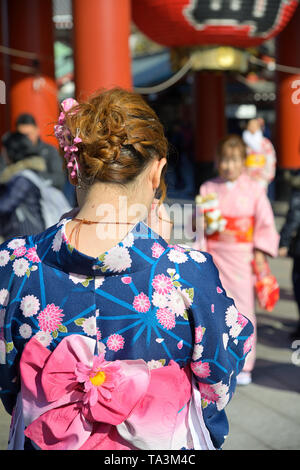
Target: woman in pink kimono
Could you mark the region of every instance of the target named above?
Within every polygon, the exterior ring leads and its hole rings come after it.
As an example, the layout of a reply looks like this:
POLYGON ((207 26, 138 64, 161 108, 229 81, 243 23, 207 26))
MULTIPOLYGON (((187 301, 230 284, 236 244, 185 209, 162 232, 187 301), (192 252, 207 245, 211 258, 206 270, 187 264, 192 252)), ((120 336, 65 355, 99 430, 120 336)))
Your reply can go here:
POLYGON ((231 135, 220 141, 218 155, 218 164, 219 176, 204 183, 200 188, 200 198, 205 206, 217 205, 214 210, 210 212, 212 219, 205 217, 206 221, 210 221, 205 230, 205 238, 201 241, 199 237, 196 243, 198 249, 203 249, 212 254, 214 261, 218 267, 222 282, 229 295, 233 298, 239 311, 251 320, 255 327, 253 348, 246 361, 243 370, 238 377, 238 383, 247 384, 251 382, 251 373, 254 367, 256 354, 255 348, 256 338, 256 331, 254 281, 253 271, 251 262, 254 259, 259 269, 262 269, 267 255, 274 257, 277 255, 279 237, 276 231, 272 209, 263 187, 248 176, 244 170, 244 166, 246 155, 246 148, 241 138, 235 135, 231 135))

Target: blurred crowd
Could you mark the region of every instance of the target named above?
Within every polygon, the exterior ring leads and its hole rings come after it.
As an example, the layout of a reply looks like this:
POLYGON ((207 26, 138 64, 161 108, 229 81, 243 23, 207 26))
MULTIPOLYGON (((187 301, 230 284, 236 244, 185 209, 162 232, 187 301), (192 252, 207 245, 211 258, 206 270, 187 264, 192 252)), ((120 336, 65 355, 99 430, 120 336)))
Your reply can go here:
MULTIPOLYGON (((74 186, 70 184, 62 164, 62 159, 56 148, 41 139, 39 128, 32 114, 22 114, 17 119, 14 132, 8 132, 2 136, 2 143, 0 165, 0 242, 16 236, 38 233, 49 227, 55 215, 55 205, 67 210, 77 206, 74 186), (45 207, 47 212, 54 212, 48 221, 45 215, 45 207), (42 190, 46 185, 49 192, 45 195, 42 190), (47 206, 52 198, 52 209, 47 206)), ((170 144, 170 156, 166 178, 168 189, 168 196, 185 199, 194 199, 199 190, 196 186, 192 128, 188 121, 175 121, 167 136, 170 144)), ((246 151, 242 166, 252 180, 263 189, 268 199, 270 199, 270 189, 274 183, 276 168, 276 153, 270 139, 266 136, 264 119, 257 118, 249 121, 240 138, 245 147, 246 151)), ((299 309, 300 316, 300 173, 296 173, 290 182, 291 189, 291 198, 286 221, 281 231, 278 255, 293 257, 293 269, 292 278, 295 296, 299 309)), ((227 162, 227 176, 223 173, 228 189, 236 183, 228 176, 236 164, 234 151, 227 162)), ((300 336, 300 319, 294 334, 294 338, 300 336)), ((254 197, 248 191, 245 197, 250 200, 254 197)), ((230 272, 230 267, 226 266, 225 271, 230 272)), ((232 209, 226 209, 227 214, 232 209)))

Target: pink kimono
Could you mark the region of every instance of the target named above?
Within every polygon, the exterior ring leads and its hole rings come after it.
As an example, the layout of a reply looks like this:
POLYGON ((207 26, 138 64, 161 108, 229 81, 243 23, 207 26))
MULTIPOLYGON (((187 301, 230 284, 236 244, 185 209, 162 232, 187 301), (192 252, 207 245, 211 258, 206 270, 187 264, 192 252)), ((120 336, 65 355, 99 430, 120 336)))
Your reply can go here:
POLYGON ((255 350, 256 336, 254 277, 251 264, 254 249, 258 249, 273 257, 277 256, 279 236, 276 230, 272 208, 263 188, 246 174, 242 174, 235 182, 227 182, 219 177, 204 183, 200 188, 200 195, 205 196, 215 192, 218 196, 220 209, 222 217, 226 219, 226 225, 224 230, 205 237, 204 246, 200 241, 196 241, 196 248, 205 250, 211 254, 220 272, 220 278, 229 296, 233 298, 239 311, 251 320, 255 328, 254 335, 254 344, 243 369, 250 372, 254 366, 256 354, 255 350))

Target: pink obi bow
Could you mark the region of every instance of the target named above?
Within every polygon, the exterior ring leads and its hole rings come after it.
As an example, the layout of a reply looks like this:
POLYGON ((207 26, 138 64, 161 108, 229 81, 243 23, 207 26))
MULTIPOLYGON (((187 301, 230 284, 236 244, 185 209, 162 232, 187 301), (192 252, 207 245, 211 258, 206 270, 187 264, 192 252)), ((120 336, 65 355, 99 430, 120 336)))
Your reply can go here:
POLYGON ((70 335, 62 340, 52 353, 33 337, 24 348, 20 364, 22 397, 25 434, 43 450, 132 449, 136 448, 130 442, 139 442, 138 434, 141 441, 145 441, 145 432, 151 438, 157 431, 164 450, 169 448, 177 417, 178 411, 187 403, 191 396, 191 383, 187 373, 173 361, 166 367, 150 370, 143 360, 124 360, 109 362, 105 361, 104 355, 94 356, 95 340, 81 335, 70 335))

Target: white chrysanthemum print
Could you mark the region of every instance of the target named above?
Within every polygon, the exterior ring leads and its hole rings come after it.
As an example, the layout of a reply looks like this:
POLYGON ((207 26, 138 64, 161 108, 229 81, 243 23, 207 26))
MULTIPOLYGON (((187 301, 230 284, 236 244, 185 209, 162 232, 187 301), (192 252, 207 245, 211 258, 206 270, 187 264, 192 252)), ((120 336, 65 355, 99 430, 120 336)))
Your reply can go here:
POLYGON ((126 247, 131 247, 133 245, 134 241, 134 236, 130 231, 122 241, 123 246, 126 247))
POLYGON ((192 359, 195 361, 199 360, 202 356, 203 350, 203 345, 199 344, 196 344, 194 347, 192 359))
POLYGON ((229 335, 227 333, 223 333, 223 337, 222 335, 223 340, 223 344, 225 351, 227 348, 227 347, 229 339, 229 335))
POLYGON ((229 328, 229 334, 234 338, 235 338, 239 335, 242 330, 244 326, 243 318, 239 313, 233 304, 226 310, 225 319, 226 324, 229 328))
POLYGON ((127 248, 119 246, 115 246, 108 251, 105 255, 104 260, 104 266, 113 272, 121 272, 127 269, 131 266, 132 261, 127 248))
POLYGON ((148 367, 150 370, 159 368, 163 367, 163 365, 162 361, 156 360, 152 360, 147 362, 148 367))
POLYGON ((233 305, 231 305, 231 306, 227 308, 225 315, 225 321, 227 326, 232 326, 237 322, 238 318, 238 312, 235 306, 233 305))
POLYGON ((53 339, 53 338, 50 332, 48 331, 38 331, 40 332, 36 333, 34 337, 36 338, 36 340, 40 342, 44 347, 48 347, 51 343, 53 339))
POLYGON ((16 259, 13 264, 13 270, 16 276, 21 277, 23 277, 26 273, 29 267, 29 261, 24 258, 18 258, 20 259, 16 259))
POLYGON ((29 317, 37 314, 40 308, 40 303, 38 298, 33 295, 28 295, 23 297, 20 306, 20 308, 22 312, 25 317, 29 317))
POLYGON ((223 382, 219 382, 215 384, 210 385, 214 390, 218 396, 217 401, 216 399, 216 404, 218 411, 221 411, 227 404, 229 400, 229 389, 228 385, 221 383, 223 382))
POLYGON ((0 290, 0 305, 4 307, 6 307, 9 301, 9 292, 8 290, 3 288, 3 289, 0 290))
POLYGON ((82 325, 83 331, 89 336, 96 336, 97 332, 96 318, 97 317, 93 316, 86 319, 85 319, 82 325))
POLYGON ((179 246, 179 247, 184 249, 185 250, 190 250, 191 248, 191 246, 187 244, 183 244, 180 243, 176 245, 179 246))
POLYGON ((168 295, 157 293, 159 292, 154 292, 152 296, 152 301, 153 305, 160 308, 167 307, 169 300, 168 295))
POLYGON ((105 343, 101 342, 99 342, 98 341, 97 346, 98 355, 103 354, 105 355, 106 351, 106 347, 105 343))
POLYGON ((87 276, 80 274, 75 273, 71 273, 69 274, 69 278, 74 284, 78 284, 83 282, 87 280, 87 276))
POLYGON ((242 325, 237 322, 231 327, 229 332, 232 337, 235 338, 240 334, 243 328, 242 325))
POLYGON ((53 240, 52 245, 52 249, 54 252, 58 252, 61 248, 63 237, 62 228, 59 230, 58 230, 53 240))
POLYGON ((183 317, 186 310, 185 304, 183 298, 181 294, 181 290, 179 289, 173 289, 171 293, 169 295, 169 301, 168 306, 171 311, 177 316, 181 316, 183 317))
POLYGON ((7 246, 9 248, 14 250, 20 247, 25 245, 26 243, 25 239, 14 239, 9 242, 7 246))
POLYGON ((200 263, 206 262, 207 260, 207 259, 204 254, 199 251, 190 251, 189 253, 192 259, 197 262, 200 263))
POLYGON ((8 250, 1 250, 0 253, 0 267, 4 267, 8 263, 10 258, 10 254, 8 250))
POLYGON ((187 309, 192 305, 193 301, 194 293, 194 289, 192 288, 188 289, 182 289, 181 292, 182 298, 184 302, 185 306, 186 310, 187 309))
POLYGON ((22 338, 27 339, 31 337, 32 335, 32 330, 31 326, 25 323, 21 325, 19 329, 19 332, 22 338))
POLYGON ((97 289, 101 287, 105 280, 105 277, 103 276, 96 276, 95 279, 95 289, 97 289))
POLYGON ((186 262, 188 259, 187 255, 184 253, 180 251, 175 249, 171 249, 167 256, 168 256, 169 260, 172 262, 180 264, 186 262))

